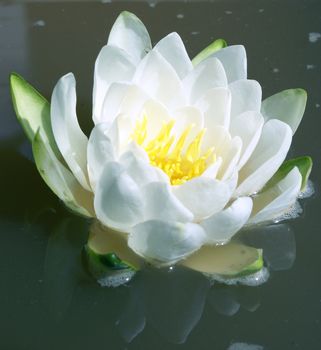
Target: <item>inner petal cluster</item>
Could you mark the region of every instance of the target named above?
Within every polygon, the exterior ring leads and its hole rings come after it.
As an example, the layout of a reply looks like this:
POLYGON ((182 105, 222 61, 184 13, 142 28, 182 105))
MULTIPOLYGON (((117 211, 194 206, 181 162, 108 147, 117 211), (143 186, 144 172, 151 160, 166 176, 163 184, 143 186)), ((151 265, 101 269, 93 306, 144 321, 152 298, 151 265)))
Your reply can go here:
POLYGON ((205 127, 187 144, 187 139, 191 132, 194 126, 193 124, 188 125, 180 134, 176 135, 172 132, 176 120, 171 120, 163 125, 158 134, 153 139, 148 139, 148 119, 145 115, 141 120, 137 120, 132 136, 132 139, 146 151, 152 165, 162 169, 168 176, 172 185, 179 185, 195 177, 199 176, 206 170, 209 165, 213 164, 216 160, 216 156, 214 152, 214 148, 208 148, 205 152, 201 150, 202 141, 206 131, 205 127))

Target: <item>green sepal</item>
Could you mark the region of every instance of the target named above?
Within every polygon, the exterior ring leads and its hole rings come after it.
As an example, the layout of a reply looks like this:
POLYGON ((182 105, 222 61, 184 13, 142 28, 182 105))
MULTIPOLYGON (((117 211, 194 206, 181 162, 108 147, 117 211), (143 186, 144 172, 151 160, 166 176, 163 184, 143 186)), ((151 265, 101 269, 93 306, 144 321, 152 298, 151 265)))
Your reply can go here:
POLYGON ((38 171, 45 182, 48 186, 64 203, 69 209, 76 213, 86 217, 92 217, 93 210, 92 205, 93 201, 93 197, 91 193, 83 189, 69 169, 68 169, 59 161, 39 130, 35 135, 32 143, 32 147, 34 158, 38 171))
POLYGON ((31 143, 39 129, 40 130, 43 138, 49 145, 56 157, 61 160, 62 158, 54 138, 51 126, 50 115, 50 104, 41 94, 19 75, 16 73, 10 73, 10 87, 13 105, 17 118, 31 143))
POLYGON ((225 40, 223 39, 218 39, 214 41, 208 46, 195 56, 192 61, 193 65, 195 66, 197 65, 204 60, 214 53, 227 46, 227 44, 225 40))
POLYGON ((84 247, 84 252, 88 260, 90 260, 90 264, 94 264, 97 267, 105 272, 108 271, 131 270, 136 271, 138 269, 128 262, 122 260, 113 252, 102 254, 96 252, 92 249, 90 247, 87 243, 84 247))
POLYGON ((296 158, 285 161, 274 175, 268 182, 264 187, 263 190, 267 190, 275 185, 280 181, 296 166, 300 172, 302 177, 301 190, 302 192, 306 188, 307 182, 312 169, 313 162, 311 157, 307 156, 303 156, 296 158))
POLYGON ((136 273, 138 269, 128 262, 121 259, 113 252, 107 253, 102 254, 97 252, 90 248, 89 244, 86 244, 83 249, 83 255, 82 253, 83 260, 85 267, 89 273, 100 285, 105 286, 111 286, 116 287, 125 283, 129 281, 136 273))

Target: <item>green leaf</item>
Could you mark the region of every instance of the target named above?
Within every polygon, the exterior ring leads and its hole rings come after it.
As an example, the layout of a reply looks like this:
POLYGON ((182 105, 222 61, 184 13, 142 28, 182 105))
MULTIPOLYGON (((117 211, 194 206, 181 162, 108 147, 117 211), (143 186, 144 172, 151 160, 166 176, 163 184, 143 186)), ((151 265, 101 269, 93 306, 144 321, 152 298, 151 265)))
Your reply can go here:
POLYGON ((58 159, 48 144, 43 138, 39 130, 35 135, 32 144, 32 148, 35 161, 38 170, 43 179, 52 190, 66 205, 70 209, 78 214, 88 217, 92 217, 94 212, 93 207, 93 195, 89 192, 83 189, 74 176, 58 159))
POLYGON ((47 142, 57 158, 60 160, 62 159, 60 152, 56 144, 51 127, 50 114, 50 103, 35 89, 19 75, 16 73, 11 73, 10 78, 10 82, 11 94, 14 108, 18 120, 22 126, 29 140, 32 142, 39 129, 40 129, 43 139, 47 142))
POLYGON ((307 182, 312 169, 313 161, 312 163, 312 158, 308 156, 304 156, 300 157, 288 160, 283 163, 278 170, 274 175, 268 182, 264 187, 262 191, 264 191, 274 186, 275 185, 285 177, 294 167, 298 168, 301 174, 302 178, 301 191, 303 191, 306 187, 307 182))
POLYGON ((247 246, 241 243, 232 241, 224 246, 204 246, 181 263, 182 265, 209 275, 219 275, 223 277, 233 278, 250 275, 262 269, 263 267, 263 261, 262 250, 247 246))
POLYGON ((194 66, 198 65, 201 62, 207 58, 214 53, 227 46, 227 44, 225 40, 223 39, 218 39, 214 41, 193 58, 192 62, 194 66))
POLYGON ((286 123, 291 127, 294 134, 298 127, 302 119, 305 110, 307 99, 307 94, 305 90, 299 88, 295 89, 290 89, 282 91, 276 94, 269 97, 262 102, 261 112, 267 122, 268 119, 276 118, 286 123))
POLYGON ((88 241, 83 250, 83 254, 84 262, 88 271, 101 285, 108 286, 117 286, 126 282, 134 276, 142 264, 142 259, 135 254, 127 245, 127 237, 122 233, 111 230, 102 226, 96 221, 91 227, 88 241))

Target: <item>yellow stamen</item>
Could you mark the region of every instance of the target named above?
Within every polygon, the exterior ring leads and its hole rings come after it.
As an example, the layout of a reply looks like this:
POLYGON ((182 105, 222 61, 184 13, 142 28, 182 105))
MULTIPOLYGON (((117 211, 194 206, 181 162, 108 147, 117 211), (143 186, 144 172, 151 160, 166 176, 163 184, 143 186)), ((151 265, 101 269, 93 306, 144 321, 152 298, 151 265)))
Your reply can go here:
POLYGON ((180 135, 172 135, 172 130, 175 123, 174 120, 164 123, 157 136, 147 142, 148 119, 145 115, 141 121, 137 121, 131 138, 139 145, 143 147, 148 155, 152 165, 158 167, 164 171, 169 177, 172 185, 179 185, 195 177, 199 176, 206 170, 208 166, 216 161, 216 157, 214 152, 214 148, 209 148, 206 152, 202 154, 201 147, 203 139, 206 129, 202 129, 192 141, 188 144, 186 151, 183 150, 188 136, 189 136, 194 126, 192 124, 186 127, 180 135))

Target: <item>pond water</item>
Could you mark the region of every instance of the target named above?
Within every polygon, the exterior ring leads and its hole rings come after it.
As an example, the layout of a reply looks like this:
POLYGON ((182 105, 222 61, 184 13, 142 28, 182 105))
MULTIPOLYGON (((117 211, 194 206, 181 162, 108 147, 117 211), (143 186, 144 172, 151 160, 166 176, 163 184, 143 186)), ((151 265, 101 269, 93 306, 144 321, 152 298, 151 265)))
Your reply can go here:
POLYGON ((321 3, 317 1, 228 0, 208 2, 119 2, 109 1, 95 2, 23 3, 0 2, 0 152, 1 156, 0 263, 1 286, 0 291, 0 348, 9 350, 34 349, 219 349, 321 349, 321 250, 320 199, 318 186, 320 182, 321 120, 321 3), (229 44, 244 44, 247 50, 249 66, 249 76, 262 84, 264 97, 286 88, 301 87, 308 91, 308 103, 304 119, 293 141, 290 156, 311 155, 315 161, 311 178, 316 188, 315 196, 303 202, 303 214, 297 219, 245 234, 245 239, 253 245, 264 246, 266 262, 270 270, 270 279, 259 287, 243 286, 228 286, 215 282, 211 284, 203 275, 180 268, 172 270, 159 270, 147 269, 140 273, 126 286, 115 288, 102 288, 85 273, 80 262, 80 249, 86 241, 89 223, 70 214, 45 185, 38 174, 32 161, 31 148, 15 118, 9 95, 8 76, 11 71, 19 72, 48 98, 59 77, 72 70, 77 78, 78 109, 81 125, 88 134, 91 128, 91 92, 94 61, 116 17, 122 9, 132 11, 142 19, 155 42, 171 31, 177 31, 182 37, 192 57, 215 38, 225 38, 229 44))

